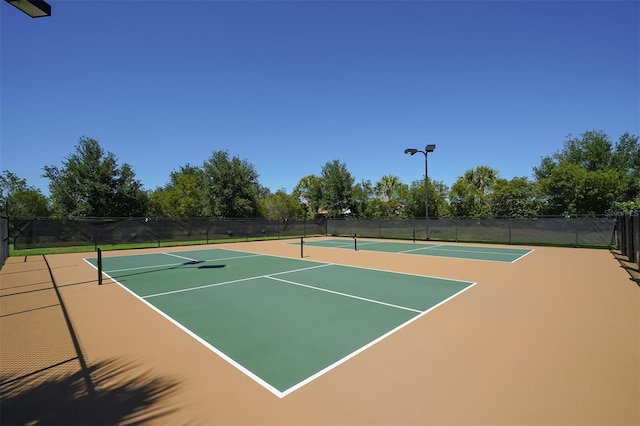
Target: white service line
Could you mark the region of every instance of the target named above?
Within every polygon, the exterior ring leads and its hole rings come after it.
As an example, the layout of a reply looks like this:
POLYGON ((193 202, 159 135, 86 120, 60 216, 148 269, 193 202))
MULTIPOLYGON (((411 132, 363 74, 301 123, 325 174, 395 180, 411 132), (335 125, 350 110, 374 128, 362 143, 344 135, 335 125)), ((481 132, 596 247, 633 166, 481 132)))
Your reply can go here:
POLYGON ((423 311, 401 306, 379 301, 349 294, 336 291, 313 286, 282 279, 271 276, 265 276, 265 278, 280 281, 286 283, 316 290, 330 293, 342 296, 360 300, 378 304, 386 306, 409 311, 418 313, 422 313, 423 311))
POLYGON ((240 282, 253 280, 263 278, 269 278, 278 275, 318 268, 332 265, 330 262, 325 264, 317 265, 310 267, 291 270, 264 275, 248 277, 244 278, 217 283, 210 284, 194 287, 153 294, 145 296, 140 296, 144 299, 173 294, 215 287, 240 282))
POLYGON ((198 260, 182 256, 168 252, 162 252, 161 254, 187 260, 194 262, 198 262, 198 260))
MULTIPOLYGON (((146 269, 161 268, 177 266, 183 265, 183 263, 175 263, 171 264, 166 264, 146 266, 109 270, 110 273, 117 272, 122 272, 135 270, 146 269)), ((223 258, 213 259, 209 259, 202 262, 213 262, 245 258, 265 256, 261 254, 251 254, 244 256, 236 256, 223 258)), ((163 254, 169 254, 167 253, 160 253, 163 254)))
POLYGON ((425 246, 418 248, 403 251, 395 252, 399 254, 412 252, 415 251, 425 250, 434 248, 444 246, 443 244, 439 244, 437 245, 433 245, 425 246))

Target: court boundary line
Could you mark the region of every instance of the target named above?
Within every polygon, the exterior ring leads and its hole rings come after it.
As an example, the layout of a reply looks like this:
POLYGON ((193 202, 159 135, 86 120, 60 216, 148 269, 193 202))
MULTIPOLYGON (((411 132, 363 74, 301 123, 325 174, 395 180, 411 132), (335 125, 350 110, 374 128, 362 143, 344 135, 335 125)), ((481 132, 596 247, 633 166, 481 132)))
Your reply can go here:
POLYGON ((330 263, 323 263, 323 264, 310 267, 291 270, 279 272, 271 274, 260 275, 232 280, 193 287, 182 289, 175 290, 143 296, 144 299, 180 293, 198 290, 236 283, 246 281, 250 281, 255 279, 268 278, 272 276, 295 272, 297 272, 329 266, 334 265, 330 263))
MULTIPOLYGON (((290 257, 224 248, 215 248, 239 253, 243 253, 301 261, 320 263, 320 264, 303 270, 333 265, 345 267, 404 275, 443 280, 469 284, 462 289, 425 310, 363 346, 354 351, 287 389, 280 391, 192 331, 136 293, 131 290, 104 271, 102 273, 109 279, 120 287, 191 337, 245 375, 280 399, 285 397, 358 355, 403 328, 411 324, 442 305, 477 285, 477 282, 466 281, 418 274, 392 271, 380 269, 334 263, 321 262, 316 260, 298 259, 290 257)), ((93 265, 87 258, 82 258, 88 265, 97 270, 97 266, 93 265)), ((245 281, 262 277, 257 276, 235 281, 245 281)), ((296 271, 295 270, 281 272, 276 274, 283 274, 296 271)), ((238 259, 252 256, 241 256, 234 259, 238 259)))
MULTIPOLYGON (((152 265, 146 266, 127 268, 123 268, 110 270, 110 272, 119 272, 136 270, 147 269, 161 268, 177 266, 184 265, 184 263, 174 263, 170 264, 152 265)), ((209 262, 229 260, 239 259, 244 258, 257 257, 262 255, 258 254, 251 254, 248 256, 244 256, 230 257, 215 259, 210 259, 202 261, 192 260, 192 262, 203 262, 201 263, 209 262)), ((142 256, 148 254, 139 254, 137 255, 131 255, 134 256, 142 256)), ((153 254, 166 254, 164 253, 150 253, 153 254)), ((123 257, 122 255, 117 257, 123 257)))
MULTIPOLYGON (((351 268, 368 270, 404 275, 437 279, 447 281, 466 283, 474 283, 473 281, 463 280, 439 276, 418 274, 416 273, 388 270, 377 268, 367 267, 355 265, 351 265, 337 262, 332 262, 332 264, 351 268)), ((234 251, 241 253, 250 253, 263 256, 268 256, 287 259, 292 259, 309 262, 321 263, 324 261, 310 259, 289 257, 281 255, 271 254, 267 254, 249 251, 244 251, 226 248, 224 248, 225 250, 234 251)), ((503 264, 507 262, 499 262, 503 264)))
POLYGON ((431 245, 404 251, 395 252, 395 254, 403 254, 415 251, 425 250, 432 249, 438 247, 444 246, 444 244, 439 244, 435 245, 431 245))
POLYGON ((190 258, 183 256, 178 255, 170 252, 161 252, 160 254, 166 255, 187 260, 194 262, 199 262, 197 261, 199 260, 190 258))
MULTIPOLYGON (((504 264, 512 264, 536 250, 532 248, 533 249, 520 249, 523 250, 528 250, 527 253, 520 255, 515 259, 511 261, 505 261, 486 259, 467 258, 461 257, 432 255, 428 254, 425 255, 434 257, 452 259, 488 262, 494 262, 504 264)), ((324 249, 333 249, 337 248, 341 249, 351 247, 351 245, 339 246, 331 246, 313 245, 312 241, 305 244, 311 243, 312 247, 324 249)), ((371 251, 373 252, 393 254, 400 254, 417 255, 423 256, 423 255, 406 252, 399 252, 371 251)), ((438 244, 436 245, 430 245, 423 248, 418 248, 410 251, 425 250, 428 248, 432 248, 444 246, 448 246, 445 244, 438 244)), ((358 243, 358 246, 367 245, 367 243, 358 243)), ((290 244, 294 245, 297 243, 282 243, 285 244, 290 244)), ((394 241, 392 242, 398 242, 402 244, 404 242, 394 241)), ((473 247, 471 246, 459 246, 462 247, 473 247)), ((378 241, 378 243, 385 243, 382 241, 378 241)), ((409 244, 408 242, 403 244, 409 244)))
POLYGON ((282 398, 297 390, 332 370, 351 359, 400 330, 408 326, 440 306, 470 289, 478 283, 474 282, 468 286, 455 293, 442 301, 394 328, 351 353, 340 359, 311 376, 295 385, 282 392, 282 398))
MULTIPOLYGON (((408 311, 420 314, 424 311, 392 304, 363 297, 357 296, 352 294, 344 293, 311 285, 296 282, 279 278, 269 275, 263 277, 269 279, 270 279, 297 286, 308 288, 313 290, 325 292, 337 295, 344 297, 351 298, 371 303, 378 304, 389 307, 408 311)), ((334 266, 341 266, 339 265, 331 265, 334 266)), ((296 270, 291 272, 297 272, 296 270)))

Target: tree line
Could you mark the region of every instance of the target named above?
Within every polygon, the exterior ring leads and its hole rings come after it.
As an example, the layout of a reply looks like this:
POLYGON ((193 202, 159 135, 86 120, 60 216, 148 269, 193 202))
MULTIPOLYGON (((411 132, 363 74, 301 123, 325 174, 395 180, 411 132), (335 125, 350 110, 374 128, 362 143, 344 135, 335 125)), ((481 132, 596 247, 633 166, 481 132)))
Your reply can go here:
MULTIPOLYGON (((368 180, 356 181, 345 164, 338 160, 328 161, 318 173, 302 177, 290 194, 280 189, 274 193, 259 183, 259 176, 252 164, 224 151, 213 151, 210 157, 199 166, 186 164, 171 172, 165 186, 146 191, 131 166, 126 163, 119 165, 115 154, 105 151, 96 139, 81 137, 72 153, 59 165, 43 166, 43 176, 49 179, 49 197, 11 171, 5 170, 0 177, 0 193, 8 208, 7 214, 12 217, 164 217, 187 218, 203 217, 224 218, 310 219, 320 217, 342 217, 392 219, 407 219, 425 216, 425 195, 424 178, 405 184, 396 175, 384 175, 375 184, 368 180)), ((465 171, 450 188, 442 182, 430 179, 428 183, 429 217, 438 218, 485 217, 532 217, 546 215, 600 215, 615 211, 640 211, 640 145, 638 136, 625 133, 614 144, 602 130, 591 130, 578 137, 567 137, 561 149, 551 155, 543 156, 539 165, 533 168, 533 178, 517 177, 509 180, 500 178, 497 170, 484 165, 465 171)))

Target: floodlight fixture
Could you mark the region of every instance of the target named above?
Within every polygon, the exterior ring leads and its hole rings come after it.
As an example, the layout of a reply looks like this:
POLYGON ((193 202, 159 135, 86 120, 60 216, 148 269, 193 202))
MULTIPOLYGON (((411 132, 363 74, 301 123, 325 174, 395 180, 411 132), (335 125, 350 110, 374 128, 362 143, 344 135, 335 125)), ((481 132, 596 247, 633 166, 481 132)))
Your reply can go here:
POLYGON ((51 6, 46 2, 42 0, 4 0, 8 3, 12 5, 33 18, 44 17, 51 16, 51 6))
POLYGON ((427 158, 429 152, 433 152, 437 146, 434 144, 427 144, 424 151, 412 148, 408 148, 404 150, 404 154, 409 154, 412 156, 419 152, 424 154, 425 158, 425 184, 424 182, 425 190, 425 203, 426 235, 425 239, 429 240, 429 233, 428 226, 429 222, 428 211, 428 165, 427 158))

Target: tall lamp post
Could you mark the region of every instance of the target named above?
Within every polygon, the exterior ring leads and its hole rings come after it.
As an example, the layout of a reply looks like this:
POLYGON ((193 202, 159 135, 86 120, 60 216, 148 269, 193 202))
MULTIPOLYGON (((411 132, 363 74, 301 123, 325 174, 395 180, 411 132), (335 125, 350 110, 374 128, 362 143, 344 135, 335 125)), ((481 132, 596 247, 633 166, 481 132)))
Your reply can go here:
POLYGON ((429 224, 428 213, 428 165, 427 158, 429 152, 433 152, 437 146, 434 144, 430 144, 426 146, 424 151, 412 148, 408 148, 404 150, 404 153, 412 156, 417 153, 423 153, 425 157, 425 205, 426 227, 426 240, 430 239, 429 238, 428 229, 429 224))

